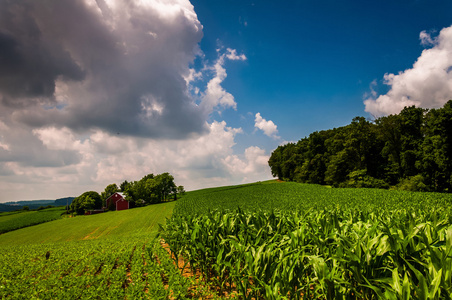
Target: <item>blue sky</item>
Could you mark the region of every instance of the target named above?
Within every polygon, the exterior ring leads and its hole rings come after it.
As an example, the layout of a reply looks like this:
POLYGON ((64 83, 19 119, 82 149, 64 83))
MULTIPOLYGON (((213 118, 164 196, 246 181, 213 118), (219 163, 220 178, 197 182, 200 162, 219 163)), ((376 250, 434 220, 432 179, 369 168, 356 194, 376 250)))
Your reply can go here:
MULTIPOLYGON (((363 98, 373 80, 377 80, 377 91, 385 92, 386 87, 382 83, 384 73, 396 73, 412 67, 424 48, 420 43, 419 34, 425 30, 434 34, 452 24, 452 1, 234 1, 215 1, 192 1, 199 19, 203 25, 204 36, 200 44, 207 58, 214 59, 219 45, 230 47, 247 56, 247 62, 231 62, 227 63, 228 76, 223 85, 236 98, 238 114, 260 111, 265 118, 273 120, 278 127, 281 137, 286 140, 298 140, 314 131, 346 125, 356 116, 372 117, 364 109, 363 98)), ((241 124, 233 114, 228 121, 232 124, 241 124)))
POLYGON ((3 192, 2 202, 10 200, 45 199, 79 195, 88 190, 102 191, 108 184, 137 180, 149 173, 171 172, 178 185, 184 185, 187 190, 272 179, 267 161, 271 153, 281 143, 297 141, 313 132, 346 125, 356 116, 371 118, 399 112, 404 106, 439 107, 452 97, 452 1, 307 1, 93 0, 63 0, 41 3, 34 0, 0 0, 0 188, 3 192))

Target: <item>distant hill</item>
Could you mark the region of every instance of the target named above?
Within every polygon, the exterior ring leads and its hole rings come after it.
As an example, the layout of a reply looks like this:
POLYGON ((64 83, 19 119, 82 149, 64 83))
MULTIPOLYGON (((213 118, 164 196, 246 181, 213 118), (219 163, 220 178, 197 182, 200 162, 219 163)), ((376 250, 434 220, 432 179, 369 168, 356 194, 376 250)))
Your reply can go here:
POLYGON ((0 203, 0 212, 6 212, 13 211, 19 209, 18 206, 7 205, 0 203))
POLYGON ((54 200, 26 200, 24 201, 6 202, 2 204, 16 206, 37 205, 50 205, 54 203, 56 201, 54 200))
POLYGON ((60 198, 55 200, 53 205, 57 206, 70 205, 75 197, 66 197, 64 198, 60 198))
POLYGON ((38 207, 51 205, 54 206, 61 206, 70 205, 75 197, 64 197, 66 198, 61 198, 54 200, 32 200, 18 201, 12 202, 0 203, 0 212, 6 212, 10 211, 19 210, 23 208, 24 206, 28 206, 30 210, 40 208, 38 207))

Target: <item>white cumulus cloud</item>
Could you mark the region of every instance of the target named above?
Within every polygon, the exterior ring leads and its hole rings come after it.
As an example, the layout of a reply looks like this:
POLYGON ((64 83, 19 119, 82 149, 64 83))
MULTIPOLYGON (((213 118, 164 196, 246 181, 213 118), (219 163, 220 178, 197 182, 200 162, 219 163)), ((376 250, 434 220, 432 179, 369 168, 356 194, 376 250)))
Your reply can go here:
MULTIPOLYGON (((236 136, 242 133, 242 129, 228 126, 224 120, 213 121, 212 113, 238 106, 235 99, 222 85, 227 76, 225 64, 229 61, 245 61, 247 57, 230 48, 219 49, 215 61, 195 70, 195 60, 204 56, 198 45, 203 35, 202 28, 192 5, 188 0, 64 0, 42 2, 31 0, 0 0, 0 129, 0 188, 3 197, 0 201, 76 196, 88 190, 102 191, 107 184, 139 179, 149 173, 169 172, 175 176, 176 183, 192 189, 271 178, 266 150, 251 146, 241 153, 234 153, 236 136)), ((275 138, 277 131, 272 121, 261 120, 262 127, 275 138)))
POLYGON ((214 71, 214 77, 208 82, 207 87, 205 91, 202 96, 202 101, 200 105, 207 114, 209 114, 217 107, 222 108, 226 108, 230 107, 236 109, 237 105, 233 95, 226 91, 224 89, 221 85, 224 80, 226 79, 227 75, 226 69, 224 67, 225 61, 226 59, 233 60, 246 60, 245 54, 237 55, 237 50, 228 48, 225 53, 221 53, 220 49, 217 50, 219 56, 214 65, 211 69, 214 71))
POLYGON ((390 87, 389 91, 385 94, 368 98, 364 101, 366 111, 377 117, 385 115, 398 113, 406 106, 416 106, 426 108, 437 108, 443 106, 444 103, 452 99, 452 26, 442 29, 437 37, 433 38, 425 31, 420 32, 420 37, 422 45, 432 45, 432 48, 425 49, 411 68, 397 74, 388 73, 384 75, 384 83, 390 87))
POLYGON ((16 195, 20 195, 21 199, 31 199, 49 197, 49 192, 55 197, 76 196, 87 190, 95 190, 99 192, 110 183, 120 183, 125 180, 137 180, 146 174, 168 172, 175 176, 176 183, 189 190, 208 187, 271 179, 268 163, 269 156, 264 150, 254 146, 248 148, 241 154, 234 154, 235 136, 242 133, 242 129, 229 127, 224 121, 206 124, 209 133, 183 140, 165 139, 157 140, 118 135, 95 129, 89 134, 79 134, 68 128, 49 127, 35 130, 29 134, 22 132, 20 137, 29 140, 26 144, 30 151, 20 151, 21 145, 16 144, 12 150, 17 152, 14 161, 4 162, 8 151, 0 147, 0 175, 3 179, 0 185, 5 200, 19 200, 16 195), (35 155, 39 158, 39 164, 32 164, 35 155))
POLYGON ((278 133, 277 126, 275 125, 273 121, 269 120, 268 121, 262 117, 260 113, 256 113, 255 118, 255 128, 262 130, 264 133, 266 135, 273 138, 277 139, 281 138, 277 135, 278 133))

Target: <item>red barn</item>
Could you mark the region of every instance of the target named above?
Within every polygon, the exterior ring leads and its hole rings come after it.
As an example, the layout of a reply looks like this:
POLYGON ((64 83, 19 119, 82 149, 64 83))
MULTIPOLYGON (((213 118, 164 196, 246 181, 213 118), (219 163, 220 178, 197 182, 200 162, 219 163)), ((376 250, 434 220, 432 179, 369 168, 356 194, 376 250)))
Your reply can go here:
POLYGON ((117 192, 113 194, 108 198, 106 200, 106 207, 109 208, 113 205, 117 211, 129 209, 129 202, 125 200, 125 196, 123 193, 117 192))

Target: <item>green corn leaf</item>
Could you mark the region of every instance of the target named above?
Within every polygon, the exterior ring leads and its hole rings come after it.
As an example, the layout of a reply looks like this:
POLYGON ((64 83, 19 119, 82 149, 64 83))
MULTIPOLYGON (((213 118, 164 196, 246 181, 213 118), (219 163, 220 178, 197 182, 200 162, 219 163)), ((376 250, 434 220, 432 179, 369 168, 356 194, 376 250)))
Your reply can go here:
POLYGON ((430 299, 435 299, 437 293, 438 293, 438 297, 440 296, 440 292, 439 288, 441 281, 442 273, 442 269, 441 269, 435 274, 434 278, 431 283, 428 295, 429 300, 430 299))
POLYGON ((392 249, 389 241, 388 240, 388 236, 386 235, 384 235, 379 241, 376 251, 376 255, 378 256, 382 256, 392 249))
POLYGON ((403 282, 402 287, 402 299, 405 300, 409 300, 410 298, 410 291, 411 293, 410 286, 410 281, 407 275, 407 273, 405 273, 403 282))
POLYGON ((398 273, 398 268, 395 268, 392 272, 392 282, 391 286, 396 292, 399 296, 402 296, 402 287, 398 273))

